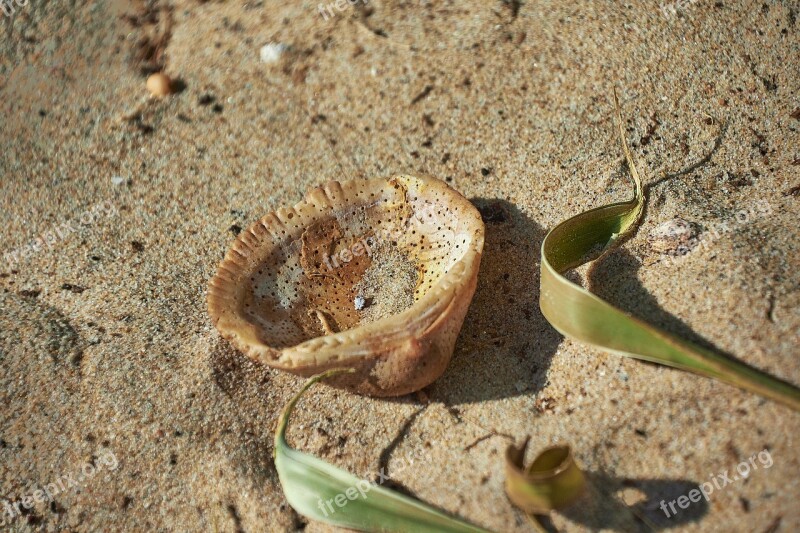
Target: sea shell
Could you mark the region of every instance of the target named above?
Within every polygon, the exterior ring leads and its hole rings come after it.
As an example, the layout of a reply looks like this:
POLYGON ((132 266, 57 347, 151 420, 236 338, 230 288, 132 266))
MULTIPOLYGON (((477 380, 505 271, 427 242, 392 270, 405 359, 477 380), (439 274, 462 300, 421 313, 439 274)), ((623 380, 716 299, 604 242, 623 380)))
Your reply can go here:
POLYGON ((479 213, 469 201, 441 181, 433 178, 402 175, 395 178, 333 182, 311 189, 299 204, 268 214, 237 237, 208 286, 208 308, 217 330, 239 350, 263 364, 307 377, 334 367, 350 367, 356 371, 331 380, 331 384, 372 396, 397 396, 421 389, 442 375, 453 353, 454 344, 476 287, 485 229, 479 213))

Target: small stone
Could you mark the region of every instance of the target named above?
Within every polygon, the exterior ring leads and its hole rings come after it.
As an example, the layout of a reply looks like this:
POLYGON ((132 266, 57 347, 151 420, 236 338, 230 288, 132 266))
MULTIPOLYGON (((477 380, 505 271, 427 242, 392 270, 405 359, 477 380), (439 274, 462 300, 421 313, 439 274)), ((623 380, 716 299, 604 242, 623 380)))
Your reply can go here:
POLYGON ((172 91, 172 81, 165 73, 158 72, 149 76, 146 83, 146 86, 149 92, 154 96, 161 97, 169 95, 172 91))
POLYGON ((206 106, 210 105, 216 101, 216 97, 210 93, 206 93, 199 97, 198 102, 198 104, 202 106, 206 106))
POLYGON ((484 223, 491 224, 497 223, 498 224, 507 222, 510 218, 508 211, 500 200, 477 198, 472 200, 472 202, 478 210, 484 223))
POLYGON ((87 289, 84 287, 68 283, 63 283, 60 289, 64 290, 69 291, 76 294, 81 294, 87 289))
POLYGON ((286 45, 279 43, 269 43, 260 48, 260 60, 264 63, 273 63, 277 62, 288 47, 286 45))
POLYGON ((122 184, 126 180, 121 176, 112 176, 111 180, 113 185, 117 186, 122 184))
POLYGON ((38 289, 27 289, 25 290, 21 290, 19 293, 21 296, 29 298, 34 298, 38 297, 42 290, 38 289))
POLYGON ((363 296, 359 295, 355 297, 354 303, 355 309, 360 311, 364 309, 366 305, 366 300, 363 296))

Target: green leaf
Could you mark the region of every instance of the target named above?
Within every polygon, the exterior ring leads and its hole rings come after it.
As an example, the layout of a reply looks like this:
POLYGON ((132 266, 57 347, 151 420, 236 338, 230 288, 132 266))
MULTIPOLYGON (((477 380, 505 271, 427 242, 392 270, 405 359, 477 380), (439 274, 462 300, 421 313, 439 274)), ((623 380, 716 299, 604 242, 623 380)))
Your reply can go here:
POLYGON ((286 406, 279 420, 275 436, 275 447, 274 458, 280 481, 288 502, 299 513, 309 518, 337 526, 363 531, 380 532, 467 532, 471 533, 488 531, 443 513, 417 500, 362 479, 312 456, 293 449, 286 442, 285 435, 290 415, 295 405, 305 391, 315 383, 338 373, 353 371, 346 369, 333 369, 310 378, 299 392, 286 406))
POLYGON ((665 332, 619 310, 581 287, 570 282, 562 274, 568 270, 586 263, 609 251, 636 228, 641 217, 645 201, 639 176, 625 138, 617 97, 615 92, 616 114, 622 146, 635 187, 634 198, 629 201, 595 208, 564 221, 549 232, 542 243, 540 307, 547 320, 562 334, 617 354, 663 364, 717 379, 753 392, 782 403, 796 410, 800 410, 800 389, 790 384, 740 362, 665 332))

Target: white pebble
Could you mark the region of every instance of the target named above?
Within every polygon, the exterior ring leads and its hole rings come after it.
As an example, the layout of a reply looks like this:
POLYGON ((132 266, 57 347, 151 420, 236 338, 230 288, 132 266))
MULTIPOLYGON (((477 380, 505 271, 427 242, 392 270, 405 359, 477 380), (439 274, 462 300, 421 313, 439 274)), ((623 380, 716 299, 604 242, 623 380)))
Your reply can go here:
POLYGON ((260 58, 263 63, 273 63, 278 61, 283 53, 287 50, 287 46, 280 43, 269 43, 260 48, 260 58))
POLYGON ((360 311, 360 310, 364 309, 366 302, 365 298, 363 296, 359 295, 355 297, 354 303, 355 309, 360 311))
POLYGON ((119 176, 113 176, 111 179, 113 185, 119 185, 123 183, 124 183, 125 179, 123 177, 119 176))

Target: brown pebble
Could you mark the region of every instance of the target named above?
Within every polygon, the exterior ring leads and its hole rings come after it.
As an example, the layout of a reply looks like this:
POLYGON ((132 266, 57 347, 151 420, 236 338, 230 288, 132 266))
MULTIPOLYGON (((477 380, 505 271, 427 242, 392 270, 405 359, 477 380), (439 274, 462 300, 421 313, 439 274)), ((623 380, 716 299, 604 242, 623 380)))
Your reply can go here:
POLYGON ((159 97, 168 96, 171 92, 171 79, 164 73, 159 72, 153 74, 148 77, 146 84, 147 90, 154 96, 159 97))

